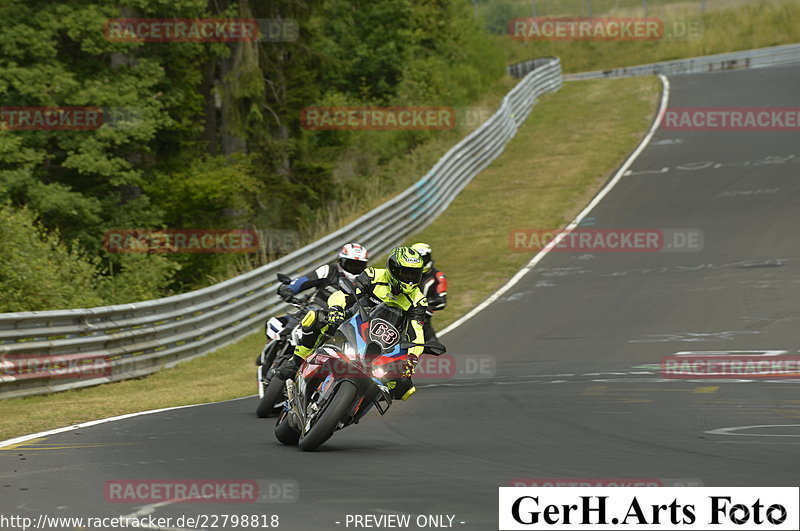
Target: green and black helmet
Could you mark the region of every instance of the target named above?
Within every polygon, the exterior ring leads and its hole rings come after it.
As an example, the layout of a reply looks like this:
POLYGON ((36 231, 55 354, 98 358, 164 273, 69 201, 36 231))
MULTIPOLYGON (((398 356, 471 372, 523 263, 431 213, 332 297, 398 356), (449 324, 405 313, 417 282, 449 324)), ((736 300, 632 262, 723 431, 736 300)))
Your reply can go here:
POLYGON ((421 280, 423 269, 423 260, 417 251, 408 247, 399 246, 393 249, 389 253, 387 264, 387 269, 389 273, 389 279, 394 292, 402 292, 408 295, 416 288, 421 280))

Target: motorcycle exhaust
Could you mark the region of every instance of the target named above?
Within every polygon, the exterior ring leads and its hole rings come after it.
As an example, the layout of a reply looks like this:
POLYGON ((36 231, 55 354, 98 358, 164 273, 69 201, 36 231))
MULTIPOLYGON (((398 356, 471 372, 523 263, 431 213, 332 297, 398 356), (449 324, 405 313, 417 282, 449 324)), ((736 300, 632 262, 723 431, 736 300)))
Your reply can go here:
POLYGON ((291 427, 302 433, 303 427, 306 423, 305 416, 299 407, 296 398, 296 393, 295 384, 291 379, 287 379, 285 383, 286 385, 287 401, 289 405, 289 423, 291 427))

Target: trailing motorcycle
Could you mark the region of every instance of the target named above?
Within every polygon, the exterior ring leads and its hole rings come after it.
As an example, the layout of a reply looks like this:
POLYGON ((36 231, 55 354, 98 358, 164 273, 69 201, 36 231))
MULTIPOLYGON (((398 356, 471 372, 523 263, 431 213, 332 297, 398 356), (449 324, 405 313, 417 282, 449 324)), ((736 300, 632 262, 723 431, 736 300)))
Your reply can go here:
MULTIPOLYGON (((308 310, 308 297, 304 299, 295 297, 291 297, 285 301, 298 309, 280 317, 271 317, 266 324, 266 336, 272 340, 267 343, 256 361, 258 366, 257 373, 258 391, 260 400, 255 414, 261 419, 279 414, 285 399, 284 388, 284 381, 275 377, 285 363, 290 363, 300 334, 300 323, 303 317, 308 310)), ((278 273, 278 278, 282 283, 287 284, 291 282, 291 278, 286 275, 278 273)))
MULTIPOLYGON (((373 406, 383 416, 392 405, 391 382, 398 380, 404 368, 409 349, 417 345, 402 340, 408 322, 400 310, 382 303, 367 311, 357 298, 357 303, 348 310, 344 321, 308 358, 300 368, 295 378, 286 380, 287 401, 275 427, 276 438, 285 445, 298 445, 301 450, 314 451, 332 436, 335 431, 359 422, 373 406)), ((436 356, 446 351, 442 343, 432 342, 421 345, 436 356)), ((341 285, 347 292, 356 293, 353 284, 343 278, 341 285)), ((413 387, 406 395, 415 392, 413 387)))

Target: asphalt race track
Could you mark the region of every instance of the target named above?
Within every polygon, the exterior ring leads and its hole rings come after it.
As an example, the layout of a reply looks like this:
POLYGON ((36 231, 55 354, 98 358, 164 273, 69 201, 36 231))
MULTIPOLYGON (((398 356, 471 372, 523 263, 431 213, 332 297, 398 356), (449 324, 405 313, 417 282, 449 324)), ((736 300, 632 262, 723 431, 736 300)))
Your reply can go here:
MULTIPOLYGON (((696 381, 662 379, 656 366, 663 357, 682 351, 783 350, 798 354, 800 323, 800 135, 796 132, 679 132, 660 130, 629 171, 591 214, 592 228, 676 228, 701 230, 704 248, 694 252, 618 253, 551 253, 506 295, 444 338, 454 356, 489 363, 480 370, 451 379, 417 380, 421 391, 409 402, 395 406, 385 419, 372 414, 359 425, 337 433, 319 452, 309 454, 278 444, 272 433, 274 421, 255 419, 255 398, 142 416, 64 433, 0 451, 0 502, 3 514, 76 516, 258 514, 279 515, 280 530, 346 529, 347 514, 451 515, 454 529, 497 530, 497 488, 520 478, 642 478, 673 484, 716 486, 797 486, 800 472, 800 381, 696 381), (299 487, 299 500, 280 503, 178 503, 155 506, 138 503, 108 503, 103 486, 112 479, 193 479, 279 480, 299 487)), ((800 107, 800 66, 672 77, 670 107, 800 107)))

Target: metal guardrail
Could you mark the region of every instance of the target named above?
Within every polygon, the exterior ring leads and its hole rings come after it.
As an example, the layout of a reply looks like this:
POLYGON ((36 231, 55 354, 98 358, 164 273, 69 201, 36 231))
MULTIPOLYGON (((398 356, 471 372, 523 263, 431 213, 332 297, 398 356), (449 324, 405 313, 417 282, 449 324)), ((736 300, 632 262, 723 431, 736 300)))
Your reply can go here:
POLYGON ((545 65, 554 58, 550 57, 542 57, 513 64, 506 67, 507 73, 511 76, 517 78, 521 78, 523 77, 535 69, 545 65))
POLYGON ((710 72, 746 68, 753 68, 791 64, 800 62, 800 44, 787 45, 734 52, 656 63, 635 66, 565 75, 564 79, 568 81, 577 80, 664 74, 669 75, 710 72))
POLYGON ((526 76, 507 94, 497 112, 445 154, 423 178, 399 195, 339 230, 260 268, 212 286, 188 293, 150 301, 93 308, 0 314, 0 397, 5 398, 58 391, 143 376, 214 350, 260 328, 267 317, 282 311, 286 306, 275 294, 277 272, 296 273, 327 263, 342 244, 349 241, 360 241, 377 256, 432 222, 476 175, 500 155, 541 94, 559 89, 562 84, 560 61, 555 57, 529 62, 526 76))

